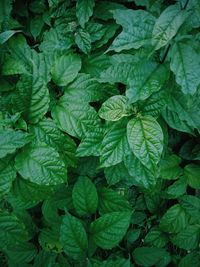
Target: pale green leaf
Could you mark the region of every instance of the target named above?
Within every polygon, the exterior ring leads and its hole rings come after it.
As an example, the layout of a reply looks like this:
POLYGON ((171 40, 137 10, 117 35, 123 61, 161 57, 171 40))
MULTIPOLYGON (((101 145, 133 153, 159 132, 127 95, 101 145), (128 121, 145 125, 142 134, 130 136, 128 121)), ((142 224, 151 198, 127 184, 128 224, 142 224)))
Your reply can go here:
POLYGON ((163 133, 161 127, 158 123, 153 117, 149 116, 143 116, 145 117, 140 117, 134 118, 130 120, 127 126, 127 135, 129 144, 134 154, 141 162, 144 165, 149 169, 156 165, 159 161, 162 153, 163 147, 163 133))

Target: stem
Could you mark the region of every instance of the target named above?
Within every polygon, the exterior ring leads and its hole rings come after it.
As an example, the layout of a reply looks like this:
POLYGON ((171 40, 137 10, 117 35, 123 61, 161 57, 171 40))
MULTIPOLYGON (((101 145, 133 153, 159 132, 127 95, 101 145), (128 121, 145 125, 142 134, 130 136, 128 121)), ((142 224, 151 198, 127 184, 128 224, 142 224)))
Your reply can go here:
POLYGON ((186 9, 189 2, 189 0, 187 0, 183 8, 184 9, 186 9))

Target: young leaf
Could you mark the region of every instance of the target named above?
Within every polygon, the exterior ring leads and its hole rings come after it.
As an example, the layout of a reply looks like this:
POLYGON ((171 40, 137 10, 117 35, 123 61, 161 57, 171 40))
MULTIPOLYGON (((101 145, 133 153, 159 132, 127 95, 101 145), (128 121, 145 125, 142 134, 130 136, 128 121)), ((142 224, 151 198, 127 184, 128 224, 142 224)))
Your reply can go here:
POLYGON ((80 25, 84 28, 85 24, 87 23, 89 19, 92 15, 93 13, 93 9, 95 4, 95 0, 78 0, 76 6, 76 15, 78 19, 80 25))
POLYGON ((73 189, 72 196, 74 206, 78 214, 82 215, 81 216, 95 213, 97 208, 98 202, 98 197, 95 185, 92 182, 89 178, 81 176, 75 184, 73 189))
POLYGON ((110 249, 118 245, 118 244, 124 236, 129 226, 131 216, 131 212, 112 212, 102 216, 96 220, 92 222, 90 229, 93 239, 97 246, 98 246, 104 249, 110 249))
POLYGON ((122 118, 122 117, 131 115, 131 108, 128 104, 128 98, 124 96, 120 95, 116 95, 110 98, 102 104, 102 106, 99 111, 99 116, 103 119, 110 121, 116 121, 122 118))
POLYGON ((68 213, 64 217, 61 225, 60 232, 60 240, 63 245, 64 251, 68 256, 73 258, 75 259, 79 259, 83 257, 86 254, 88 246, 87 234, 82 224, 77 218, 73 216, 68 213))
POLYGON ((150 116, 146 116, 142 117, 138 117, 131 120, 129 122, 127 126, 127 135, 129 144, 134 154, 141 162, 145 166, 150 169, 156 165, 159 161, 162 153, 163 147, 163 134, 162 130, 160 126, 154 118, 150 116))

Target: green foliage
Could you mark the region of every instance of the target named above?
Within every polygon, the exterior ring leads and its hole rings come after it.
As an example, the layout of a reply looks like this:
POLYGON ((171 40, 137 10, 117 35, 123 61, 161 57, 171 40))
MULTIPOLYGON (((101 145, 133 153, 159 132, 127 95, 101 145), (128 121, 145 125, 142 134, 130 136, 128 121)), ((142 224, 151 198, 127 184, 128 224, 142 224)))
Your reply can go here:
POLYGON ((0 267, 138 267, 171 267, 200 267, 199 245, 200 241, 200 109, 200 0, 153 1, 141 0, 110 0, 106 1, 84 0, 14 0, 0 0, 0 267))

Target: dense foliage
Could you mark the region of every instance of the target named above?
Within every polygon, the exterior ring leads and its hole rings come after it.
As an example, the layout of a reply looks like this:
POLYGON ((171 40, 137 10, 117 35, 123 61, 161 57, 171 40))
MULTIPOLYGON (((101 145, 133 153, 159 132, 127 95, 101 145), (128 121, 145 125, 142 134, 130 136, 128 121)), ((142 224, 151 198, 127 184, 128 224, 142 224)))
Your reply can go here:
POLYGON ((0 266, 19 267, 104 267, 157 266, 200 267, 200 261, 200 50, 200 0, 165 1, 161 0, 108 1, 82 0, 0 0, 0 266))

